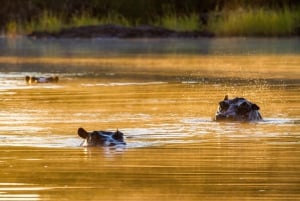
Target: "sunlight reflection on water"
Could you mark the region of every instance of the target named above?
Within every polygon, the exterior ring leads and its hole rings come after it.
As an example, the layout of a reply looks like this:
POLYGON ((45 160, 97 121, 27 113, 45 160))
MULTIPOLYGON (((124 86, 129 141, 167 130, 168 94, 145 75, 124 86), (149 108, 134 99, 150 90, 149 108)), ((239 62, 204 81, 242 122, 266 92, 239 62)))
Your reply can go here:
POLYGON ((47 188, 41 187, 30 184, 20 183, 0 183, 0 200, 7 201, 19 201, 17 200, 31 201, 40 200, 40 196, 39 194, 35 194, 34 192, 42 190, 46 190, 50 188, 47 188), (22 192, 23 193, 18 193, 18 192, 22 192))
MULTIPOLYGON (((0 57, 0 95, 0 163, 1 167, 0 200, 120 200, 174 200, 251 200, 255 199, 268 200, 296 200, 299 196, 299 174, 300 168, 299 153, 299 73, 300 57, 295 53, 290 55, 285 42, 298 47, 296 42, 284 39, 282 45, 273 44, 271 54, 265 54, 267 47, 263 50, 255 50, 262 44, 254 44, 244 39, 232 40, 246 43, 247 47, 238 54, 238 46, 230 43, 231 39, 224 39, 221 45, 215 44, 214 53, 197 55, 204 47, 192 45, 192 54, 184 42, 180 44, 187 52, 182 53, 174 51, 169 54, 158 54, 167 51, 163 46, 160 52, 148 52, 144 55, 133 49, 129 49, 129 54, 123 55, 129 44, 138 45, 138 41, 124 42, 120 50, 115 46, 118 42, 114 40, 106 53, 99 46, 100 41, 89 45, 88 41, 73 42, 69 41, 24 41, 30 44, 27 51, 13 49, 20 41, 11 42, 4 52, 4 57, 0 57), (227 93, 230 97, 243 96, 259 105, 264 121, 252 123, 220 123, 212 121, 219 102, 227 93), (77 134, 78 127, 83 127, 88 130, 105 130, 114 131, 118 129, 125 134, 126 146, 84 148, 79 145, 83 142, 77 134), (58 75, 60 79, 58 83, 27 85, 24 79, 25 75, 46 76, 58 75), (36 56, 39 48, 43 49, 45 56, 36 56), (83 44, 87 52, 76 51, 83 44), (65 46, 76 48, 66 51, 65 46), (256 51, 264 53, 257 55, 256 51), (21 57, 14 55, 25 54, 21 57), (284 49, 279 51, 277 47, 284 49)), ((265 44, 271 44, 266 40, 257 40, 265 44)), ((174 41, 163 41, 171 46, 174 41)), ((154 44, 151 48, 158 50, 154 44)))
MULTIPOLYGON (((120 129, 125 133, 128 148, 159 146, 170 144, 199 143, 209 135, 225 135, 232 138, 257 137, 275 137, 283 133, 282 127, 287 129, 295 127, 294 123, 299 120, 295 118, 265 118, 263 122, 246 124, 228 123, 217 123, 212 121, 216 106, 214 96, 219 96, 219 91, 223 84, 205 84, 191 81, 178 83, 158 82, 100 82, 94 77, 92 81, 85 78, 73 78, 61 83, 36 85, 26 85, 24 81, 24 74, 10 73, 7 77, 2 73, 3 80, 10 79, 3 93, 5 97, 3 104, 8 105, 7 110, 3 108, 1 112, 0 143, 11 146, 56 147, 79 147, 81 142, 76 133, 76 127, 87 126, 93 129, 106 129, 98 126, 106 123, 109 130, 120 129), (212 95, 205 93, 205 91, 211 91, 212 95), (205 105, 199 107, 199 103, 205 105), (203 94, 201 90, 206 89, 203 94)), ((251 94, 252 89, 259 86, 252 86, 236 85, 234 91, 246 90, 251 94)), ((263 93, 273 93, 269 85, 259 89, 263 93)), ((257 96, 259 91, 252 95, 257 96)))

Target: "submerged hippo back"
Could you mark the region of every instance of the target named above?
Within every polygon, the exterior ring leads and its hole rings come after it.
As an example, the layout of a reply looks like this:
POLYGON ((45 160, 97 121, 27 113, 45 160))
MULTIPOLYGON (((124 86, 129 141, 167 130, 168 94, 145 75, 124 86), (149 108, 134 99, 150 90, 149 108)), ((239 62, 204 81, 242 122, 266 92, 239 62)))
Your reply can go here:
POLYGON ((224 100, 220 102, 219 101, 219 106, 217 111, 216 113, 215 120, 218 121, 230 120, 235 121, 257 121, 262 120, 262 118, 259 112, 259 107, 255 104, 252 103, 244 98, 240 98, 228 99, 228 96, 225 96, 224 100))

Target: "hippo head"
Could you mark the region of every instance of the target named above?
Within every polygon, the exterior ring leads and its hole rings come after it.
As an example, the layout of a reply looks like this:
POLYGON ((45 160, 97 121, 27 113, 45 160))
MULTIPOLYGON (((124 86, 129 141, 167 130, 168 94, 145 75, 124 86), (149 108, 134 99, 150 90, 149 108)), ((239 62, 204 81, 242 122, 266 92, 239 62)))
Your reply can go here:
POLYGON ((84 141, 82 144, 82 146, 109 146, 120 145, 124 145, 126 144, 124 141, 124 134, 118 130, 115 132, 102 131, 98 131, 88 132, 82 128, 79 128, 78 130, 78 134, 82 139, 83 137, 84 141))
POLYGON ((233 121, 257 121, 262 120, 262 118, 259 112, 259 107, 255 104, 252 103, 244 98, 239 98, 237 97, 233 99, 228 99, 228 96, 226 95, 223 101, 219 102, 219 107, 216 113, 215 120, 218 121, 224 121, 228 120, 233 121))
POLYGON ((31 79, 30 76, 26 76, 25 79, 27 83, 29 83, 31 79))
POLYGON ((31 76, 33 77, 27 76, 25 77, 26 83, 30 84, 33 83, 57 83, 59 80, 58 76, 52 77, 53 76, 49 77, 37 77, 31 76))

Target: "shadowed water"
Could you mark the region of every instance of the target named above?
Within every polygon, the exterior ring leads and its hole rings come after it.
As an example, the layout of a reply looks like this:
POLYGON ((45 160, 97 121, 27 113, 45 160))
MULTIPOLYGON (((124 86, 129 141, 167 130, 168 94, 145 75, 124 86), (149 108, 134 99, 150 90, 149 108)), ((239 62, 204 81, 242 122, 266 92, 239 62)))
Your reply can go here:
POLYGON ((250 39, 187 40, 154 40, 150 41, 138 40, 55 40, 51 41, 43 40, 32 41, 25 39, 10 40, 2 39, 2 54, 0 58, 0 152, 1 179, 0 184, 0 200, 254 200, 298 200, 300 193, 300 136, 299 73, 300 59, 298 47, 299 39, 250 39), (260 106, 260 111, 265 121, 253 123, 219 123, 212 120, 219 103, 227 93, 231 97, 244 97, 260 106), (126 146, 86 148, 80 147, 82 141, 77 135, 78 126, 90 130, 121 130, 125 135, 126 146), (26 75, 44 76, 57 75, 61 78, 57 84, 37 84, 27 85, 24 79, 26 75))

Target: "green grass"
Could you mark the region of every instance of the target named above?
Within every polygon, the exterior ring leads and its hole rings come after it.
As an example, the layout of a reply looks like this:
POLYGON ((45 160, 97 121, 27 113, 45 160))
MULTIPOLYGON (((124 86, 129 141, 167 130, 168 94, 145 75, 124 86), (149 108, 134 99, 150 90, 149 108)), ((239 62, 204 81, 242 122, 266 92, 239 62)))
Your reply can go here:
POLYGON ((19 34, 20 32, 18 29, 18 23, 15 21, 11 21, 7 23, 5 29, 6 35, 11 36, 15 36, 19 34))
POLYGON ((7 36, 14 36, 19 35, 28 34, 34 31, 38 31, 57 32, 64 28, 84 26, 90 25, 113 24, 117 24, 125 26, 132 26, 132 24, 123 16, 113 12, 104 17, 100 18, 93 17, 86 13, 79 15, 75 15, 71 17, 68 21, 65 16, 57 16, 50 13, 46 11, 37 19, 31 20, 28 22, 22 23, 15 21, 11 21, 7 23, 6 27, 5 32, 7 36))
POLYGON ((76 15, 72 17, 71 22, 68 26, 75 27, 90 25, 112 24, 117 24, 125 26, 131 26, 132 24, 130 21, 123 16, 117 13, 113 12, 112 12, 107 15, 101 18, 98 18, 90 16, 88 13, 80 14, 82 15, 76 16, 76 15))
POLYGON ((30 21, 26 23, 22 23, 15 21, 11 21, 7 23, 5 33, 6 31, 6 35, 11 36, 30 33, 33 31, 42 31, 46 30, 50 32, 54 32, 58 31, 66 26, 62 19, 62 17, 56 16, 48 12, 44 12, 38 19, 34 20, 30 20, 30 21))
POLYGON ((214 33, 219 36, 286 36, 293 35, 297 27, 300 26, 300 9, 291 10, 286 8, 282 10, 270 10, 260 8, 262 9, 233 10, 223 13, 221 17, 216 17, 212 16, 209 21, 208 30, 214 33))
POLYGON ((96 25, 100 23, 98 18, 94 17, 87 13, 82 13, 84 14, 77 15, 73 15, 70 21, 70 26, 72 26, 72 25, 76 27, 83 26, 92 25, 96 25))
POLYGON ((178 16, 175 14, 171 13, 163 16, 160 18, 156 19, 156 21, 152 23, 152 24, 173 30, 180 31, 193 31, 202 29, 202 27, 199 19, 199 15, 195 13, 191 13, 190 15, 186 15, 178 16))
MULTIPOLYGON (((289 36, 295 34, 296 29, 300 27, 300 8, 293 9, 287 8, 279 10, 273 10, 261 8, 248 8, 250 9, 245 9, 222 11, 218 16, 213 13, 211 13, 208 23, 205 27, 200 21, 198 13, 192 13, 188 15, 182 15, 178 16, 175 12, 166 12, 167 14, 157 18, 153 21, 149 20, 149 24, 159 26, 173 30, 180 31, 185 31, 206 30, 211 32, 218 36, 289 36)), ((26 22, 15 21, 11 21, 6 24, 5 33, 9 36, 21 35, 30 33, 34 31, 40 31, 57 32, 63 28, 84 26, 89 25, 112 24, 117 24, 125 26, 134 26, 138 25, 138 19, 134 22, 115 12, 113 12, 101 18, 97 18, 86 13, 75 15, 68 19, 62 15, 55 15, 46 11, 36 19, 32 19, 26 22)))

